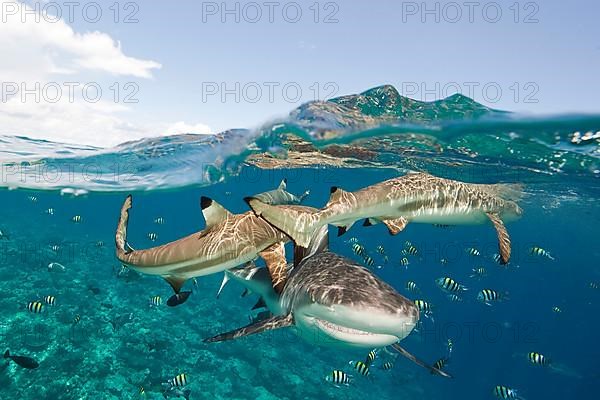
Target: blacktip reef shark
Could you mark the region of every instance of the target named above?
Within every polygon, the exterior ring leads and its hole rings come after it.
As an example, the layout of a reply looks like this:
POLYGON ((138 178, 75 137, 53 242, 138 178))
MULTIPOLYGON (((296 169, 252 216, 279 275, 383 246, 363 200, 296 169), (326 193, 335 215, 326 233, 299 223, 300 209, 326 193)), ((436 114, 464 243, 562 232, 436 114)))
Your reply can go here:
POLYGON ((257 199, 266 204, 275 205, 297 205, 301 203, 311 192, 307 189, 301 196, 297 196, 287 191, 287 179, 283 179, 277 189, 272 190, 265 192, 252 196, 252 197, 257 199))
POLYGON ((404 176, 381 182, 354 192, 348 192, 332 186, 330 198, 325 207, 315 212, 298 210, 286 205, 273 206, 263 203, 260 199, 249 197, 245 199, 253 210, 276 227, 287 233, 298 246, 306 247, 315 231, 324 225, 331 224, 338 227, 338 235, 345 233, 357 220, 365 219, 364 225, 385 224, 392 235, 396 235, 412 222, 421 223, 451 225, 469 225, 482 224, 490 220, 495 228, 499 242, 499 251, 502 263, 507 264, 510 258, 511 248, 510 239, 504 223, 517 219, 523 212, 516 202, 521 197, 521 186, 513 184, 472 184, 437 177, 424 173, 411 173, 404 176))
POLYGON ((286 274, 286 264, 284 244, 290 240, 287 236, 251 211, 241 214, 232 214, 219 204, 208 197, 201 197, 200 204, 206 223, 206 229, 163 245, 143 250, 134 250, 127 244, 127 228, 133 196, 129 195, 123 203, 115 236, 117 257, 122 264, 141 273, 161 276, 170 284, 175 293, 167 302, 170 307, 184 303, 192 292, 181 290, 184 284, 190 278, 212 274, 246 263, 260 256, 264 259, 271 276, 273 285, 277 290, 281 290, 286 274))
POLYGON ((410 334, 419 319, 419 312, 414 303, 401 295, 367 269, 346 258, 327 250, 327 226, 322 226, 307 249, 296 247, 294 266, 280 296, 275 292, 269 283, 267 274, 252 266, 229 270, 226 274, 260 296, 264 303, 275 316, 251 324, 241 328, 206 339, 209 343, 235 339, 269 330, 293 326, 300 336, 312 343, 357 348, 367 348, 382 347, 390 345, 400 353, 414 362, 441 376, 450 377, 447 373, 425 364, 400 346, 398 342, 410 334))

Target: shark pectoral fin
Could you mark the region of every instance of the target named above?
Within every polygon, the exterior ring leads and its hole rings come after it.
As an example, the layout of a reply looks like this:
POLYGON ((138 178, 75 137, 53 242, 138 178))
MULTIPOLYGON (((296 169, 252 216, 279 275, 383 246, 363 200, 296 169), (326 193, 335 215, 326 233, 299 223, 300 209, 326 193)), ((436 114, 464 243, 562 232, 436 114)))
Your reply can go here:
POLYGON ((173 289, 175 293, 179 293, 186 281, 186 280, 187 279, 174 276, 167 276, 163 277, 169 284, 173 289))
POLYGON ((223 279, 219 289, 216 296, 217 300, 219 298, 221 293, 223 289, 230 279, 228 274, 227 271, 225 271, 223 279))
POLYGON ((290 326, 294 323, 292 314, 287 314, 289 315, 272 317, 246 326, 232 331, 220 334, 210 338, 204 339, 203 342, 208 343, 218 342, 236 339, 240 337, 246 336, 263 332, 264 331, 282 328, 290 326))
POLYGON ((452 378, 451 375, 443 371, 433 367, 420 360, 413 355, 402 347, 397 343, 390 345, 399 353, 403 356, 407 358, 418 365, 423 367, 429 370, 433 374, 439 375, 448 378, 452 378))
POLYGON ((405 218, 403 217, 399 217, 401 218, 382 220, 382 222, 387 226, 388 230, 391 235, 395 235, 404 230, 407 225, 409 221, 405 218))
POLYGON ((260 297, 257 302, 251 309, 251 310, 255 310, 261 308, 265 308, 267 307, 265 302, 263 298, 261 297, 260 297))
POLYGON ((509 262, 511 253, 511 243, 509 235, 505 226, 503 222, 497 214, 489 213, 485 213, 491 221, 497 233, 498 239, 499 251, 501 258, 501 263, 506 264, 509 262))
POLYGON ((287 263, 285 255, 285 248, 283 242, 277 242, 259 253, 260 257, 264 259, 271 278, 273 289, 280 294, 287 280, 287 263))
POLYGON ((209 228, 213 226, 222 222, 233 215, 221 205, 208 197, 202 196, 200 202, 201 207, 204 218, 206 223, 206 227, 209 228))

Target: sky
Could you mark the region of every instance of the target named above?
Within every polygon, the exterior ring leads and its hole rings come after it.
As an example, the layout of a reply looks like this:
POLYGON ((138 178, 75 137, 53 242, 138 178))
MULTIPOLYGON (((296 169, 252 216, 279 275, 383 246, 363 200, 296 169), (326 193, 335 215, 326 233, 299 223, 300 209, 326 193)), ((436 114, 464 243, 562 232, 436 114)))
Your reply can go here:
POLYGON ((393 84, 402 95, 429 102, 459 92, 491 107, 530 114, 598 113, 600 82, 597 71, 600 64, 600 3, 592 0, 496 1, 404 1, 386 0, 362 1, 168 1, 30 1, 0 0, 0 135, 16 135, 49 140, 106 147, 141 138, 181 133, 213 134, 231 128, 254 128, 273 119, 283 117, 304 102, 360 92, 381 84, 393 84))

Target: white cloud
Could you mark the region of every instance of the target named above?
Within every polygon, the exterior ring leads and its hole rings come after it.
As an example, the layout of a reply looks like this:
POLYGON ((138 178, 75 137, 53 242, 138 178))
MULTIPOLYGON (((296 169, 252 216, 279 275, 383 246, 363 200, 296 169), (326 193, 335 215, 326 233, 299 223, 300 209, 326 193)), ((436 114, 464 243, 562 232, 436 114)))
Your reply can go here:
MULTIPOLYGON (((110 84, 102 85, 103 95, 97 103, 84 100, 80 86, 75 91, 75 98, 71 100, 64 82, 105 82, 130 77, 145 79, 152 79, 155 71, 161 68, 161 64, 155 61, 135 58, 125 54, 120 43, 107 34, 98 31, 81 33, 75 32, 65 21, 51 22, 46 17, 37 19, 29 13, 23 22, 21 15, 3 15, 4 21, 0 21, 0 81, 3 85, 0 89, 0 135, 17 135, 69 143, 97 145, 105 147, 140 138, 180 133, 210 133, 210 129, 202 124, 188 124, 184 122, 151 124, 134 122, 141 119, 135 111, 136 104, 117 104, 111 99, 110 84), (62 89, 62 94, 58 101, 48 101, 48 96, 41 95, 40 101, 35 101, 34 95, 23 96, 23 88, 30 90, 38 85, 42 87, 50 82, 57 82, 62 89), (11 96, 6 95, 6 84, 19 86, 19 92, 11 96)), ((10 0, 0 0, 0 10, 6 10, 5 5, 9 3, 32 10, 30 6, 10 0)))
MULTIPOLYGON (((46 72, 71 71, 78 68, 106 72, 120 76, 131 76, 143 78, 152 78, 152 70, 161 69, 161 64, 150 60, 142 60, 127 56, 123 53, 120 43, 112 39, 109 35, 97 31, 82 33, 77 33, 66 23, 62 20, 55 21, 51 16, 36 18, 18 8, 17 13, 7 12, 3 13, 4 20, 0 26, 0 45, 3 50, 3 60, 15 52, 29 55, 29 61, 39 61, 46 72), (31 56, 36 56, 37 60, 31 60, 31 56)), ((2 10, 17 5, 31 11, 35 11, 30 6, 10 0, 0 0, 0 6, 2 10)), ((41 65, 36 63, 30 66, 37 68, 41 65)), ((17 60, 12 60, 11 65, 17 60)))
POLYGON ((189 133, 206 134, 211 134, 211 129, 207 125, 201 124, 188 124, 182 121, 179 121, 167 127, 164 133, 168 135, 173 135, 189 133))

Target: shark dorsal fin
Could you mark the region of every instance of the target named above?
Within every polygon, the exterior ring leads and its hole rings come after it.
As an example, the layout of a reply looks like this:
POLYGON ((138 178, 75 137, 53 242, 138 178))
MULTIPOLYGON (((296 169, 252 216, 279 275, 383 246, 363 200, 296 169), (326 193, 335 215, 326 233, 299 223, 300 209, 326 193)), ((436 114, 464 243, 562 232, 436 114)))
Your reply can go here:
POLYGON ((281 182, 278 187, 278 189, 282 190, 286 190, 287 186, 287 180, 285 177, 281 182))
POLYGON ((330 190, 330 197, 326 205, 326 207, 336 202, 340 201, 340 200, 344 194, 345 195, 347 192, 340 188, 335 186, 332 186, 330 190))
POLYGON ((207 197, 202 196, 200 202, 202 211, 206 224, 206 228, 209 228, 222 222, 234 214, 231 213, 221 205, 215 201, 207 197))
POLYGON ((324 225, 316 231, 315 235, 311 239, 308 247, 303 247, 294 245, 294 268, 300 265, 302 261, 314 255, 328 250, 328 225, 324 225))

